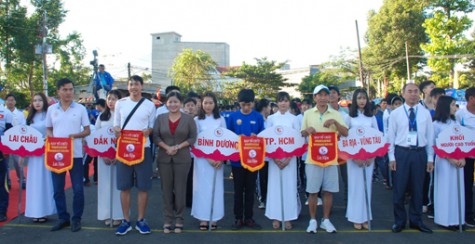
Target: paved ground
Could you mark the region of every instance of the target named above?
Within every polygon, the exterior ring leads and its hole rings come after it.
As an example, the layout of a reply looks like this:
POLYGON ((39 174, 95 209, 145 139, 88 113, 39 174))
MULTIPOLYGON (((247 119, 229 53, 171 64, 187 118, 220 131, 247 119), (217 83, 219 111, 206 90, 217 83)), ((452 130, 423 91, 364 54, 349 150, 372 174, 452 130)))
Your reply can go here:
MULTIPOLYGON (((255 220, 264 227, 262 231, 256 231, 245 228, 239 231, 231 231, 230 227, 234 218, 232 213, 233 201, 233 195, 232 180, 225 178, 225 218, 219 222, 219 231, 210 232, 203 232, 198 230, 198 221, 190 216, 190 209, 187 209, 184 234, 163 234, 161 230, 163 219, 161 211, 160 180, 154 179, 146 216, 148 222, 152 229, 152 234, 143 236, 133 229, 127 236, 119 237, 114 234, 115 230, 104 226, 103 222, 96 219, 97 211, 96 203, 97 199, 97 186, 85 187, 86 204, 82 223, 83 227, 80 232, 73 233, 67 228, 57 232, 50 232, 51 226, 57 222, 57 216, 51 216, 50 221, 44 224, 37 224, 22 216, 11 221, 3 227, 0 227, 0 243, 82 243, 86 242, 95 243, 105 243, 113 241, 117 243, 147 242, 166 243, 316 243, 436 243, 468 243, 473 242, 475 235, 475 229, 470 229, 463 233, 449 232, 434 225, 433 221, 424 217, 425 223, 434 230, 434 234, 425 234, 412 230, 406 230, 398 234, 391 233, 390 229, 393 220, 392 213, 392 192, 384 189, 383 183, 373 183, 373 232, 354 230, 352 224, 345 219, 345 206, 342 192, 335 195, 331 219, 339 232, 335 234, 329 234, 322 230, 315 234, 309 234, 305 232, 309 218, 307 206, 303 206, 302 212, 298 220, 293 223, 293 230, 283 232, 272 230, 271 221, 264 216, 265 211, 255 208, 255 220)), ((67 190, 68 202, 70 207, 72 197, 71 190, 67 190)), ((229 176, 230 166, 225 166, 225 175, 229 176)), ((136 216, 136 209, 132 208, 132 216, 136 216)), ((321 216, 321 207, 319 207, 319 216, 321 216)), ((134 191, 133 196, 137 196, 134 191)), ((135 201, 132 206, 136 206, 135 201)))

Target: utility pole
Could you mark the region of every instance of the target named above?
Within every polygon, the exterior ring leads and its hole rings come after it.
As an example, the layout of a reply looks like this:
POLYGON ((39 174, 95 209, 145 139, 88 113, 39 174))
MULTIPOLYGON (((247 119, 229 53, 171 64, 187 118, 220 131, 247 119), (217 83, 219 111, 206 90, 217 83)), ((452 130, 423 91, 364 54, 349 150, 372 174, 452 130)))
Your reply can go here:
POLYGON ((45 96, 48 96, 48 83, 47 64, 47 60, 46 56, 48 47, 46 40, 47 42, 47 31, 48 33, 47 26, 46 27, 47 19, 46 12, 45 10, 43 16, 42 41, 42 46, 41 51, 43 63, 43 94, 44 92, 45 96))
POLYGON ((405 45, 406 56, 407 70, 407 81, 408 83, 411 82, 410 69, 409 57, 408 52, 408 43, 406 40, 405 45))
POLYGON ((131 75, 131 66, 130 61, 127 66, 128 72, 128 79, 130 79, 131 75))

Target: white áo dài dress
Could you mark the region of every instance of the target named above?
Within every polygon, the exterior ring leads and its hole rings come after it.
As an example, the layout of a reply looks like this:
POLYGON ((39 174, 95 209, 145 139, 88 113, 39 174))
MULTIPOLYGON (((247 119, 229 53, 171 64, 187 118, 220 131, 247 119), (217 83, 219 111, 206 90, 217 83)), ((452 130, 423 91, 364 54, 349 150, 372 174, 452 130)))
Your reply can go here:
MULTIPOLYGON (((465 218, 465 203, 464 180, 464 169, 454 167, 447 159, 436 156, 434 171, 434 222, 437 224, 448 227, 449 226, 459 225, 459 223, 457 181, 457 172, 458 170, 460 175, 461 197, 461 206, 462 218, 465 218)), ((449 119, 447 123, 443 123, 439 121, 433 121, 434 133, 434 139, 447 127, 457 122, 449 119)), ((466 220, 462 219, 462 224, 464 224, 466 220)))
MULTIPOLYGON (((224 193, 223 170, 223 166, 219 169, 216 169, 210 165, 206 158, 200 158, 195 156, 194 160, 193 179, 193 197, 191 215, 198 220, 202 221, 218 221, 224 217, 224 193), (214 171, 217 170, 217 174, 216 178, 213 211, 213 215, 211 220, 210 219, 214 171)), ((220 127, 226 128, 226 124, 223 116, 216 120, 211 114, 210 116, 206 115, 205 119, 199 119, 195 116, 195 120, 197 127, 197 132, 199 133, 207 130, 211 130, 220 127)))
MULTIPOLYGON (((347 162, 348 186, 348 195, 346 216, 348 220, 353 223, 364 223, 368 221, 368 218, 366 205, 364 185, 364 178, 363 167, 358 166, 351 158, 347 162)), ((375 116, 368 117, 359 111, 358 112, 358 116, 354 118, 349 116, 345 119, 349 129, 359 126, 371 127, 378 130, 377 122, 375 116)), ((370 165, 366 167, 366 182, 369 204, 369 212, 370 220, 372 219, 371 202, 372 182, 372 178, 374 166, 374 158, 370 165)))
MULTIPOLYGON (((122 210, 120 196, 120 192, 117 188, 117 173, 116 164, 106 165, 102 157, 98 157, 98 212, 97 216, 98 220, 103 220, 110 219, 111 215, 110 202, 112 198, 112 220, 120 220, 124 218, 122 210)), ((100 116, 97 119, 95 126, 96 130, 106 127, 114 126, 113 125, 114 112, 111 111, 111 118, 107 121, 101 121, 100 116)))
MULTIPOLYGON (((297 182, 297 161, 296 157, 292 157, 286 167, 281 170, 275 163, 274 159, 269 158, 268 175, 267 200, 266 203, 265 216, 272 220, 280 220, 289 221, 296 220, 301 210, 301 206, 298 195, 297 182), (284 215, 282 219, 282 202, 280 184, 280 171, 282 171, 283 190, 282 188, 283 196, 283 201, 284 215)), ((290 127, 300 132, 300 123, 297 117, 288 111, 283 114, 279 111, 274 114, 269 116, 267 119, 267 128, 279 125, 290 127)), ((300 136, 300 133, 299 134, 295 136, 300 136)))
MULTIPOLYGON (((38 156, 28 157, 28 165, 26 195, 25 217, 40 218, 55 214, 57 212, 55 202, 53 197, 54 193, 51 172, 46 168, 44 160, 44 155, 38 156)), ((46 112, 39 112, 41 113, 36 113, 30 126, 39 131, 44 137, 46 133, 46 112)))

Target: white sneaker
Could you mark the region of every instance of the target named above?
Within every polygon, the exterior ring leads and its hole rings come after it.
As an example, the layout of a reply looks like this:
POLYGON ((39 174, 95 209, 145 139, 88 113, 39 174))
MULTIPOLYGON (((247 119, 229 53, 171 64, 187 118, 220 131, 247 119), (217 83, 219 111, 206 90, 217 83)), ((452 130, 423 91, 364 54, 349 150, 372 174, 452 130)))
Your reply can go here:
POLYGON ((331 233, 335 233, 336 231, 336 229, 330 221, 329 219, 322 219, 322 221, 320 227, 321 228, 325 230, 327 231, 325 232, 331 233))
POLYGON ((317 206, 319 206, 323 205, 322 198, 318 198, 317 201, 317 206))
POLYGON ((305 205, 308 205, 308 198, 305 202, 305 205))
POLYGON ((264 202, 260 202, 258 206, 259 209, 265 209, 265 203, 264 202))
POLYGON ((315 219, 311 219, 309 222, 309 226, 308 226, 306 231, 309 233, 317 233, 317 221, 315 219))
POLYGON ((427 213, 428 209, 429 208, 425 205, 423 205, 422 210, 423 213, 427 213))

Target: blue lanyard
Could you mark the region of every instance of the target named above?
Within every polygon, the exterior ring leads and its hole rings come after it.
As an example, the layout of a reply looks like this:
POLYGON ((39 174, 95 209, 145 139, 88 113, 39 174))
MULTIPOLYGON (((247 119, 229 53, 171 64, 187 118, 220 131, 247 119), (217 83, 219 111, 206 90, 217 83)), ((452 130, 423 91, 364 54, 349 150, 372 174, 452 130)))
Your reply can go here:
POLYGON ((410 128, 414 128, 416 124, 416 121, 418 109, 416 106, 415 112, 415 116, 413 121, 412 122, 409 116, 408 112, 405 106, 403 104, 404 110, 405 112, 410 124, 410 128))

